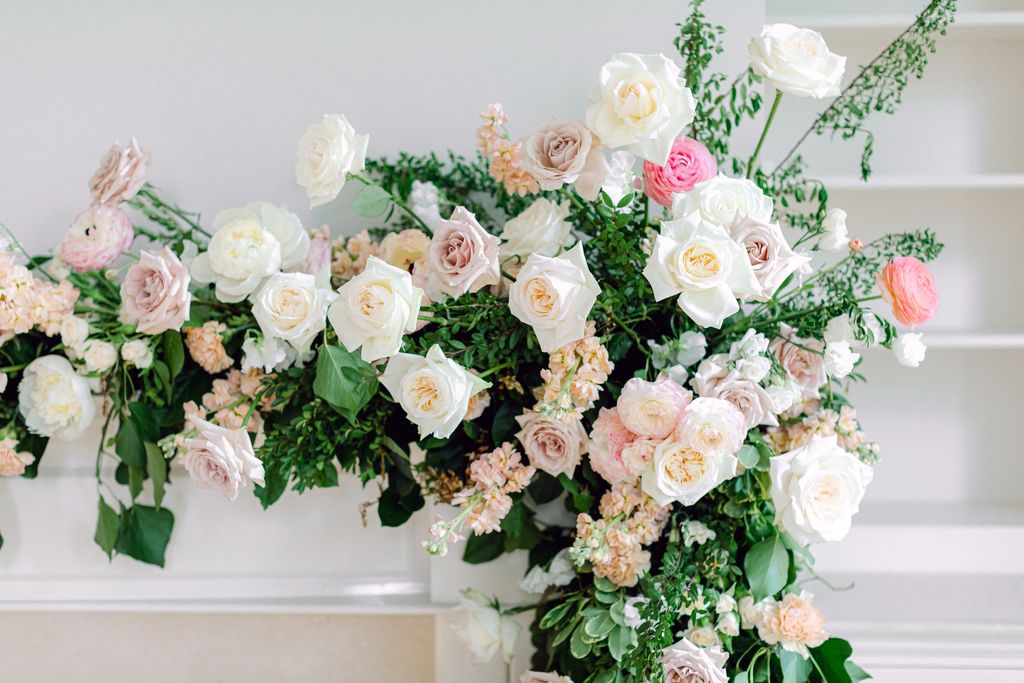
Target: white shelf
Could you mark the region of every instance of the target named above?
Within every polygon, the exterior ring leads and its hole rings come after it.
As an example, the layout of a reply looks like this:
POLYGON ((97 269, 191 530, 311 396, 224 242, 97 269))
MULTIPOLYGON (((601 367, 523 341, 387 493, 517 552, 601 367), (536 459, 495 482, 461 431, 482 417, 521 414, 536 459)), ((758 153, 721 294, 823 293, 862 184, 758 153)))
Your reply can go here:
POLYGON ((942 332, 930 333, 926 331, 923 334, 923 340, 929 348, 940 349, 957 349, 980 350, 1007 349, 1024 349, 1024 333, 972 333, 942 332))
POLYGON ((942 176, 914 175, 880 175, 872 176, 867 183, 854 176, 826 176, 819 179, 828 190, 850 191, 935 190, 949 191, 968 190, 1024 190, 1024 173, 973 174, 942 176))
MULTIPOLYGON (((777 17, 771 17, 768 21, 788 23, 826 33, 845 32, 899 32, 914 21, 915 16, 908 14, 877 14, 871 15, 847 14, 830 16, 820 15, 793 15, 777 17)), ((1024 11, 971 11, 957 13, 955 21, 948 31, 951 37, 971 37, 983 35, 987 38, 1007 37, 1011 38, 1024 37, 1024 11)))

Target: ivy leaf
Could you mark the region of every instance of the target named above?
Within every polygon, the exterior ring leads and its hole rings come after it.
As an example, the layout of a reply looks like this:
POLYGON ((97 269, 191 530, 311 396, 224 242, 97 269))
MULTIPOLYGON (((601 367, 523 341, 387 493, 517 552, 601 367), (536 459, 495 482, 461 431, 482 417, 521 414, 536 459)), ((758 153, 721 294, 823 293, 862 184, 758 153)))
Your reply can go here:
POLYGON ((783 683, 803 683, 807 681, 813 668, 811 661, 808 659, 804 659, 802 655, 785 650, 780 650, 778 654, 783 676, 783 683))
POLYGON ((503 532, 492 532, 478 535, 474 534, 468 538, 463 556, 465 562, 471 564, 480 564, 488 562, 497 558, 504 552, 505 541, 503 532))
POLYGON ((115 439, 115 451, 123 463, 132 468, 142 469, 145 465, 146 459, 145 448, 135 421, 129 417, 124 417, 121 421, 115 439))
POLYGON ((122 525, 116 546, 117 552, 134 558, 142 562, 163 567, 165 562, 165 553, 174 524, 174 517, 169 509, 158 509, 148 506, 136 505, 122 511, 122 525))
POLYGON ((825 683, 852 683, 851 675, 847 669, 846 664, 852 652, 852 648, 847 641, 837 638, 829 638, 821 646, 810 650, 810 654, 821 673, 825 683))
POLYGON ((162 504, 165 493, 165 486, 167 479, 167 462, 161 449, 153 443, 145 443, 146 459, 146 469, 153 484, 153 495, 155 508, 159 510, 162 504))
POLYGON ((759 600, 777 593, 785 587, 787 581, 790 561, 788 552, 778 534, 756 544, 749 550, 744 560, 744 569, 755 600, 759 600))
POLYGON ((314 393, 340 412, 352 424, 356 423, 358 413, 370 400, 378 389, 378 380, 375 372, 369 364, 340 346, 325 345, 319 351, 313 388, 314 393))
POLYGON ((94 540, 99 547, 107 554, 108 559, 112 559, 114 549, 116 545, 121 524, 120 516, 111 506, 107 504, 103 497, 99 495, 98 502, 98 517, 94 540))
POLYGON ((361 216, 369 218, 373 218, 381 216, 388 208, 392 201, 392 197, 390 193, 382 187, 378 185, 366 185, 355 198, 352 205, 352 209, 361 216))

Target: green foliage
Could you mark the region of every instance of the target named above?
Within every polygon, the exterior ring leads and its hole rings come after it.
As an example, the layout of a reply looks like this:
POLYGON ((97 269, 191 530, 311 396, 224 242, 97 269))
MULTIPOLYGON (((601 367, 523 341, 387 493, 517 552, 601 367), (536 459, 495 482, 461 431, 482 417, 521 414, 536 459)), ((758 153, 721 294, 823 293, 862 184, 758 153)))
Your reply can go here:
POLYGON ((353 201, 352 206, 353 211, 362 216, 370 218, 382 216, 392 203, 392 197, 390 192, 377 185, 365 185, 353 201))
POLYGON ((359 356, 348 351, 343 346, 325 345, 319 349, 313 388, 314 393, 326 401, 348 419, 350 423, 355 424, 360 410, 365 407, 378 390, 378 382, 376 373, 370 365, 364 361, 359 356))
POLYGON ((749 549, 744 560, 744 569, 747 580, 756 601, 774 595, 783 589, 787 583, 790 565, 790 556, 780 536, 775 535, 767 539, 760 541, 749 549))

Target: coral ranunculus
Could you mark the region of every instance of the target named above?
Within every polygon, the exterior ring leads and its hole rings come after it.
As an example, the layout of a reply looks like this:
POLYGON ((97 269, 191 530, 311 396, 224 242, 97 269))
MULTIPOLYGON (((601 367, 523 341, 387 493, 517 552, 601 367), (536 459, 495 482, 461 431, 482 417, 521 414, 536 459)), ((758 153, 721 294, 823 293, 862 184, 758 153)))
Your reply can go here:
POLYGON ((905 325, 914 326, 923 324, 932 318, 937 308, 939 298, 933 277, 925 264, 915 257, 897 257, 887 264, 877 276, 878 285, 884 300, 890 305, 897 320, 905 325))
POLYGON ((646 195, 656 202, 667 207, 672 207, 674 193, 691 191, 696 184, 714 177, 718 171, 717 163, 704 144, 689 137, 679 136, 674 140, 667 163, 660 165, 644 160, 643 167, 645 185, 644 190, 646 195))

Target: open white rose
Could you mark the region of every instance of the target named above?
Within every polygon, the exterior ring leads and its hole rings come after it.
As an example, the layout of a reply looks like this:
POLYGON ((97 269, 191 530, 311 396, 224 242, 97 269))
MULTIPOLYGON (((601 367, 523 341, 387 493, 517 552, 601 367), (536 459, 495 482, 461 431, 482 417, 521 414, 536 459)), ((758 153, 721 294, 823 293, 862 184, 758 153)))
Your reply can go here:
POLYGON ((723 482, 736 476, 738 461, 734 455, 701 452, 684 440, 669 439, 657 446, 652 459, 642 477, 642 490, 660 505, 670 505, 675 501, 687 506, 694 504, 709 492, 723 482))
POLYGON ((924 361, 926 353, 927 347, 922 341, 922 335, 919 333, 905 333, 898 336, 892 344, 892 349, 898 362, 902 365, 906 367, 916 368, 924 361))
POLYGON ((661 232, 655 240, 653 251, 643 272, 651 286, 657 301, 679 294, 678 305, 693 321, 704 327, 720 327, 725 319, 739 310, 737 297, 753 297, 760 288, 745 251, 731 239, 724 229, 708 222, 695 213, 681 219, 662 222, 661 232))
POLYGON ((456 634, 478 663, 488 663, 500 651, 505 662, 511 662, 514 655, 515 646, 521 627, 512 615, 501 613, 493 603, 477 591, 466 589, 459 605, 448 612, 447 621, 456 634))
POLYGON ((253 297, 252 313, 265 337, 284 341, 291 345, 300 356, 308 355, 313 338, 325 328, 327 308, 336 295, 333 291, 317 287, 315 275, 301 273, 278 273, 271 277, 253 297))
POLYGON ((90 391, 88 381, 77 374, 69 361, 62 356, 48 355, 34 360, 24 369, 22 380, 18 386, 19 409, 29 431, 42 436, 71 440, 79 436, 89 427, 96 414, 96 405, 90 391))
POLYGON ((145 341, 140 339, 136 339, 125 342, 121 348, 121 356, 124 361, 140 369, 145 369, 151 366, 154 359, 153 351, 150 345, 145 341))
POLYGON ((810 29, 798 28, 790 24, 778 23, 764 26, 760 35, 752 39, 748 48, 751 65, 755 73, 763 77, 776 89, 784 93, 800 97, 811 97, 817 99, 840 95, 839 87, 845 68, 846 58, 830 52, 821 34, 810 29))
POLYGON ((195 257, 190 264, 193 279, 199 283, 215 283, 217 299, 230 303, 241 301, 258 289, 265 279, 279 270, 292 270, 302 265, 309 251, 310 240, 298 217, 281 207, 264 202, 256 202, 242 208, 225 210, 216 216, 213 224, 214 232, 206 251, 195 257))
POLYGON ((509 308, 518 319, 531 326, 536 334, 542 351, 549 353, 560 347, 585 337, 587 320, 601 290, 587 265, 581 242, 555 259, 534 253, 527 260, 509 291, 509 308))
POLYGON ((692 94, 682 83, 678 66, 664 55, 643 55, 628 53, 615 54, 602 68, 600 74, 601 89, 595 103, 588 108, 586 114, 586 124, 609 148, 626 147, 634 154, 660 166, 666 164, 674 140, 694 118, 695 104, 692 94))
POLYGON ((839 445, 836 435, 826 437, 816 436, 805 446, 772 458, 770 466, 771 496, 776 508, 776 522, 800 544, 838 541, 846 536, 873 474, 873 470, 839 445))
POLYGON ((535 253, 549 257, 555 257, 570 239, 571 225, 568 220, 569 202, 564 202, 557 204, 545 198, 541 198, 536 200, 524 211, 507 222, 501 234, 500 259, 502 269, 516 276, 530 255, 535 253))
POLYGON ((702 452, 717 455, 734 455, 740 448, 746 435, 745 418, 738 408, 731 403, 722 399, 705 397, 699 397, 691 402, 684 412, 675 435, 702 452))
POLYGON ((728 230, 738 218, 747 218, 760 223, 770 223, 773 210, 773 200, 769 197, 751 180, 743 178, 733 178, 721 173, 695 185, 691 191, 678 193, 673 197, 672 218, 680 219, 696 212, 706 221, 728 230))
POLYGON ((850 374, 861 356, 852 350, 849 343, 845 341, 834 341, 826 344, 824 351, 823 360, 825 371, 828 376, 840 379, 850 374))
POLYGON ((839 208, 830 208, 822 222, 822 228, 823 232, 818 243, 819 247, 826 251, 837 252, 847 248, 850 241, 846 222, 847 218, 847 212, 839 208))
POLYGON ((356 133, 354 128, 343 115, 324 115, 322 121, 309 127, 303 136, 299 139, 295 171, 297 182, 304 188, 309 199, 311 208, 331 201, 337 197, 350 173, 358 173, 363 171, 369 136, 356 133))
POLYGON ((244 428, 228 429, 197 418, 192 418, 191 422, 198 431, 197 436, 185 440, 186 451, 181 460, 188 473, 201 487, 216 490, 230 500, 235 500, 242 488, 254 483, 264 485, 264 465, 255 455, 249 435, 244 428))
POLYGON ((363 360, 370 362, 395 355, 401 347, 403 334, 415 330, 424 291, 413 285, 411 276, 407 271, 394 267, 371 255, 364 271, 344 284, 338 291, 338 298, 329 306, 328 317, 342 344, 351 353, 360 347, 363 360))
POLYGON ((404 410, 409 420, 417 426, 421 438, 429 434, 439 438, 447 438, 455 431, 467 413, 470 397, 488 387, 489 383, 476 376, 454 361, 447 358, 439 346, 434 344, 425 357, 412 354, 400 353, 391 357, 380 381, 404 410))

